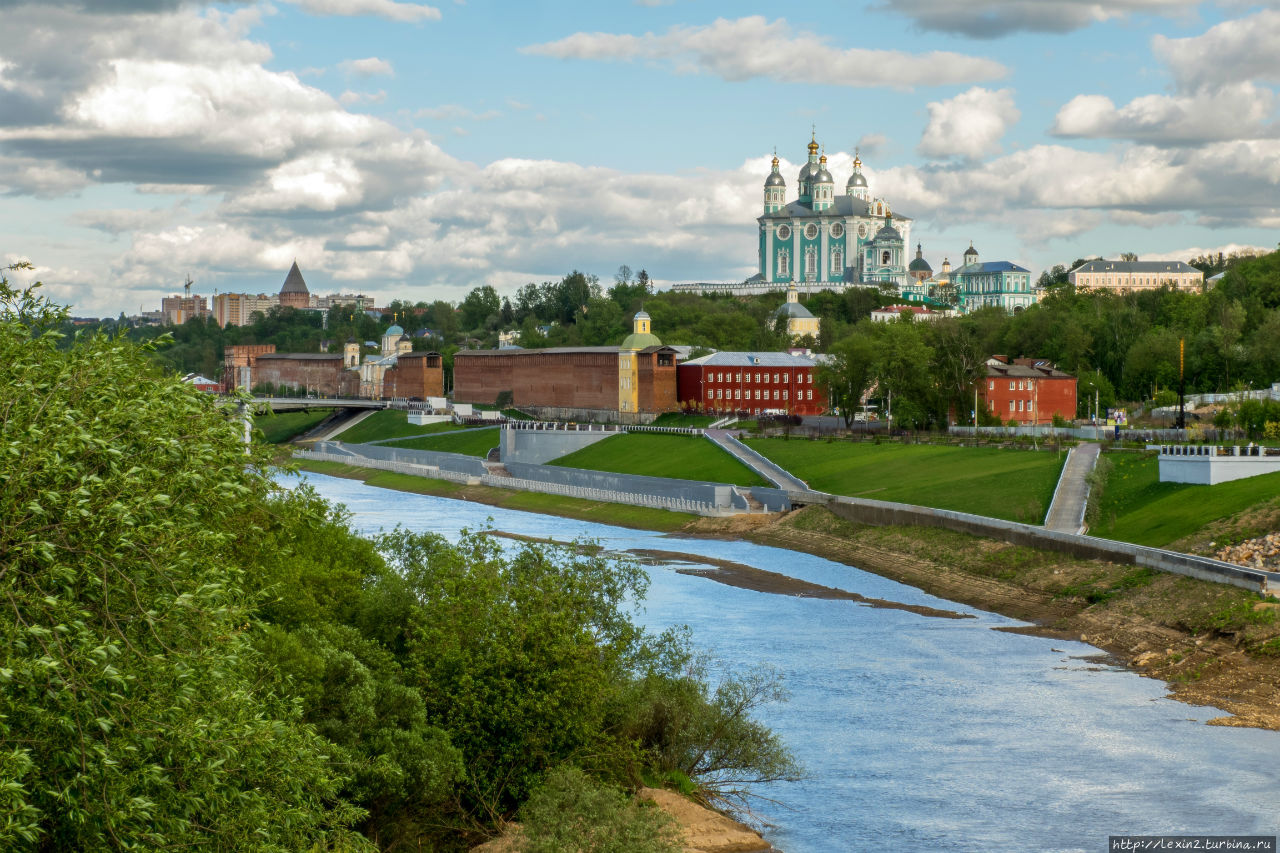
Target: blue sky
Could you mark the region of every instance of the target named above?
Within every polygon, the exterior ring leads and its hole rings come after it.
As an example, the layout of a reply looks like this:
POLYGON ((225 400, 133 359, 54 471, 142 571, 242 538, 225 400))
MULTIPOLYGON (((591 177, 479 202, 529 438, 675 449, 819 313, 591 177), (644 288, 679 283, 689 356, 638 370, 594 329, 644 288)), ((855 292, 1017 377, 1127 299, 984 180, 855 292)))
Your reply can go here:
POLYGON ((873 192, 916 221, 912 232, 935 267, 974 242, 985 260, 1011 259, 1034 270, 1088 255, 1187 258, 1206 250, 1276 246, 1280 169, 1275 86, 1280 80, 1280 13, 1273 4, 1179 0, 880 0, 786 5, 685 0, 610 3, 369 0, 283 0, 211 4, 156 0, 0 0, 0 25, 25 37, 0 44, 0 256, 31 261, 53 295, 86 316, 151 309, 190 274, 199 293, 276 290, 295 257, 314 292, 359 292, 389 298, 460 300, 474 285, 492 284, 504 293, 578 269, 609 279, 620 264, 646 269, 657 282, 741 280, 755 271, 755 222, 769 158, 776 148, 791 192, 813 126, 842 188, 858 145, 873 192))

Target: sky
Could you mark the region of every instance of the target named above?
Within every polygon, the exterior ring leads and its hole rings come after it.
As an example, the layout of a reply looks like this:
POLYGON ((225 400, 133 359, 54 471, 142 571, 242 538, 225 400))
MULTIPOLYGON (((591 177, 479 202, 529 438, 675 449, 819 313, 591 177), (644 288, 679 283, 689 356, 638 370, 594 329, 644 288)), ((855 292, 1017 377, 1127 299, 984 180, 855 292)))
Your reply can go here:
POLYGON ((858 150, 873 194, 914 220, 912 234, 935 269, 973 244, 983 260, 1011 260, 1034 271, 1093 256, 1184 260, 1208 251, 1276 247, 1280 215, 1280 1, 1106 0, 854 0, 787 4, 716 0, 509 0, 285 0, 206 3, 167 0, 0 0, 0 222, 0 260, 34 264, 10 279, 45 282, 45 293, 85 317, 154 310, 190 276, 194 292, 276 292, 296 259, 313 293, 360 293, 390 299, 460 301, 473 287, 490 284, 503 294, 580 269, 609 283, 621 264, 647 271, 660 287, 683 281, 740 281, 755 272, 762 186, 775 150, 792 200, 811 133, 824 148, 840 192, 858 150))

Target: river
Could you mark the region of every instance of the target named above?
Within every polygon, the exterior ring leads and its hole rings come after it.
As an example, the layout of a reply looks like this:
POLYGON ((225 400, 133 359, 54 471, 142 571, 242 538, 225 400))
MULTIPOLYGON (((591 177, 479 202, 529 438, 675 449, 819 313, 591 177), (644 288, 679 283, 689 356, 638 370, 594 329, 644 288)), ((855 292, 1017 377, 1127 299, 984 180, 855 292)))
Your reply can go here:
POLYGON ((1276 834, 1280 733, 1203 725, 1221 712, 1167 700, 1162 683, 1107 664, 1093 646, 991 630, 1024 623, 940 599, 875 575, 809 555, 747 543, 679 537, 372 488, 360 482, 307 474, 321 495, 349 507, 356 528, 370 532, 399 525, 455 537, 463 527, 566 540, 587 536, 616 551, 657 550, 691 555, 683 563, 659 562, 647 567, 652 582, 640 621, 654 629, 686 623, 695 644, 731 668, 766 663, 783 672, 791 701, 763 709, 759 717, 779 733, 807 770, 807 780, 759 789, 776 803, 757 803, 769 840, 786 853, 833 853, 837 851, 1105 851, 1109 834, 1276 834), (874 598, 968 614, 975 618, 943 618, 853 602, 752 591, 675 571, 697 563, 697 555, 740 563, 874 598))

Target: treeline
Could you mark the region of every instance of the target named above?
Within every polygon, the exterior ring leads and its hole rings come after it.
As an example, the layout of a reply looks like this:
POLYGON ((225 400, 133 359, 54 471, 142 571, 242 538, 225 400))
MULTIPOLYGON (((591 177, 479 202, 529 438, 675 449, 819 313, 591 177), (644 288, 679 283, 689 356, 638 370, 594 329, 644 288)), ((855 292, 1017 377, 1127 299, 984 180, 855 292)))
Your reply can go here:
POLYGON ((739 780, 795 778, 798 769, 776 737, 750 718, 751 708, 781 696, 774 676, 756 671, 712 683, 682 633, 650 634, 634 624, 631 608, 643 597, 647 577, 635 563, 609 558, 588 542, 568 549, 529 544, 505 550, 494 537, 470 533, 454 545, 435 535, 399 531, 367 540, 350 531, 346 517, 304 488, 282 490, 273 483, 270 449, 241 445, 239 426, 214 397, 195 392, 125 339, 90 334, 65 345, 57 333, 65 317, 31 290, 17 291, 0 282, 0 380, 5 384, 0 543, 0 848, 7 850, 171 849, 254 850, 464 849, 518 815, 526 820, 526 850, 673 851, 675 837, 651 809, 638 809, 619 793, 645 780, 730 799, 742 793, 739 780))
POLYGON ((932 323, 895 323, 886 328, 862 321, 826 347, 842 370, 827 373, 838 403, 878 383, 886 399, 892 390, 897 421, 905 426, 929 427, 944 424, 952 411, 961 423, 968 422, 974 385, 983 373, 982 364, 992 354, 1045 359, 1078 377, 1079 416, 1086 415, 1096 400, 1100 407, 1154 400, 1165 406, 1175 401, 1181 375, 1187 392, 1229 392, 1246 388, 1264 388, 1280 380, 1280 252, 1244 260, 1231 268, 1217 286, 1200 293, 1163 289, 1124 293, 1077 293, 1068 286, 1052 287, 1039 303, 1015 315, 993 307, 932 323))

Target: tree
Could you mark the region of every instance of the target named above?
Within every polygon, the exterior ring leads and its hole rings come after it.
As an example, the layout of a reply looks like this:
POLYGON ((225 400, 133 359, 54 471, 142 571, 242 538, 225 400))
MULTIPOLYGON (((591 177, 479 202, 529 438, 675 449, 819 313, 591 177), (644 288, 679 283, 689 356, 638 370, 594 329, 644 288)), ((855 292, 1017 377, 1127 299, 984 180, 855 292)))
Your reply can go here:
POLYGON ((1137 262, 1139 259, 1137 253, 1127 252, 1120 253, 1120 260, 1123 262, 1137 262))
POLYGON ((0 403, 3 489, 0 500, 0 766, 0 848, 9 849, 203 848, 326 849, 357 845, 358 837, 347 828, 360 813, 336 796, 343 779, 327 761, 328 744, 300 720, 288 697, 257 683, 249 631, 256 605, 241 547, 259 535, 244 516, 269 500, 271 457, 240 444, 240 427, 213 398, 185 386, 124 339, 91 335, 60 349, 53 329, 65 314, 30 289, 18 291, 0 278, 0 378, 8 392, 0 403))
POLYGON ((935 322, 929 330, 929 339, 933 349, 932 372, 946 406, 955 413, 957 422, 964 419, 963 413, 973 408, 972 396, 977 383, 984 374, 987 355, 979 350, 976 338, 971 330, 953 318, 943 318, 935 322))
POLYGON ((888 411, 891 403, 891 415, 896 422, 905 428, 927 427, 937 414, 935 389, 928 370, 934 358, 933 350, 925 342, 918 323, 907 320, 876 325, 878 350, 875 365, 875 374, 888 411))
POLYGON ((462 329, 469 332, 485 328, 490 317, 500 316, 501 302, 494 288, 490 285, 486 285, 472 289, 460 305, 462 329))
POLYGON ((874 382, 877 351, 875 342, 868 333, 855 331, 852 335, 835 344, 830 350, 828 359, 820 363, 815 370, 815 380, 826 393, 833 407, 838 407, 845 423, 846 428, 850 428, 864 397, 874 382))

